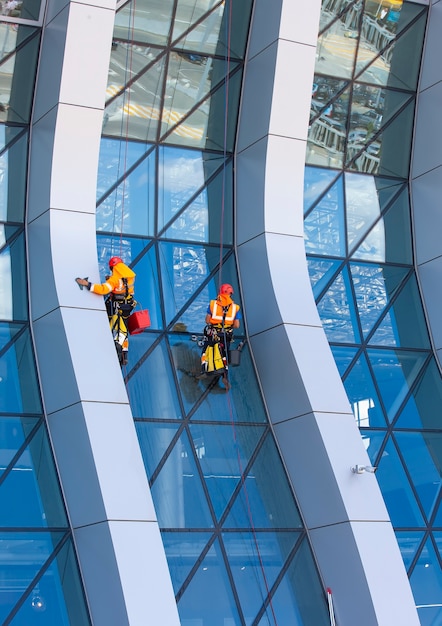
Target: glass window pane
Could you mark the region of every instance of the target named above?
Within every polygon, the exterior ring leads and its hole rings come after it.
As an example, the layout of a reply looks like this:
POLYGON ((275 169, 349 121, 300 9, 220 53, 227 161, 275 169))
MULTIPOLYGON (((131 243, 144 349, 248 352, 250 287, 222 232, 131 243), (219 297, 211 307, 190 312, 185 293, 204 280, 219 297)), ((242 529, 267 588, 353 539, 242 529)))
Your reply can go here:
POLYGON ((273 585, 290 553, 299 539, 299 534, 294 532, 286 533, 243 533, 223 533, 223 540, 236 588, 247 625, 252 623, 262 604, 263 599, 273 585))
POLYGON ((321 318, 323 327, 330 342, 343 343, 356 343, 359 339, 359 329, 357 315, 353 299, 353 295, 347 269, 344 268, 322 298, 317 304, 317 308, 321 318))
POLYGON ((382 492, 392 524, 395 528, 406 527, 424 527, 424 522, 422 516, 401 462, 398 456, 396 448, 391 439, 387 443, 378 465, 376 476, 382 492))
POLYGON ((330 618, 322 587, 319 581, 314 560, 306 539, 305 538, 297 551, 287 572, 279 584, 265 613, 260 621, 258 626, 265 626, 276 623, 280 626, 329 626, 330 618))
MULTIPOLYGON (((135 368, 127 383, 131 406, 134 417, 150 418, 179 419, 183 417, 176 393, 174 379, 166 344, 164 339, 153 351, 143 363, 143 367, 135 368)), ((137 363, 137 361, 150 347, 154 338, 147 333, 142 333, 130 339, 130 367, 137 363)))
MULTIPOLYGON (((0 556, 0 577, 2 581, 2 601, 0 605, 0 621, 3 625, 6 619, 22 596, 25 591, 58 544, 65 536, 61 533, 35 532, 0 532, 0 538, 2 549, 0 556)), ((20 626, 30 622, 25 622, 20 619, 14 623, 20 626)), ((44 622, 39 622, 43 626, 44 622)))
MULTIPOLYGON (((153 152, 144 158, 140 158, 135 168, 110 194, 105 196, 97 206, 96 215, 96 225, 97 231, 103 231, 145 236, 152 236, 154 232, 154 222, 155 206, 153 184, 150 185, 146 191, 146 181, 153 183, 155 176, 155 157, 153 152)), ((124 174, 126 156, 125 145, 121 144, 120 160, 114 161, 114 167, 106 171, 101 170, 99 178, 101 186, 100 192, 106 192, 114 184, 115 180, 124 174)), ((132 158, 134 161, 138 151, 133 151, 132 158)))
POLYGON ((198 532, 165 532, 161 533, 175 594, 178 593, 209 541, 212 535, 208 533, 198 532))
POLYGON ((311 207, 315 204, 337 177, 341 173, 331 170, 306 166, 304 176, 304 213, 307 213, 311 207))
POLYGON ((400 406, 404 401, 406 396, 422 369, 428 356, 428 353, 385 350, 370 350, 367 350, 367 352, 371 367, 374 374, 377 385, 380 391, 383 403, 390 421, 394 419, 400 406))
POLYGON ((177 432, 180 424, 173 424, 143 421, 139 420, 135 420, 135 424, 145 467, 148 478, 151 479, 153 474, 162 458, 177 432))
POLYGON ((6 504, 0 510, 0 525, 4 527, 65 527, 67 523, 54 462, 45 427, 42 424, 13 466, 8 466, 8 470, 2 474, 0 486, 1 501, 6 504))
POLYGON ((8 148, 0 157, 0 180, 4 183, 0 185, 0 221, 23 222, 24 218, 24 212, 26 189, 28 135, 27 132, 22 132, 17 138, 17 129, 0 124, 0 137, 4 137, 4 145, 8 148))
POLYGON ((355 418, 359 427, 385 427, 386 423, 381 403, 380 402, 365 355, 362 355, 352 367, 346 375, 344 383, 345 389, 352 407, 355 418))
POLYGON ((344 206, 343 178, 341 177, 324 195, 315 207, 304 220, 304 231, 305 245, 307 253, 335 256, 341 256, 345 255, 345 235, 344 206))
POLYGON ((410 567, 413 562, 418 551, 422 540, 424 536, 424 532, 401 531, 397 531, 396 536, 401 553, 407 571, 408 573, 410 567))
POLYGON ((174 0, 154 0, 137 0, 136 4, 134 3, 128 3, 116 13, 114 32, 114 38, 118 38, 125 39, 129 37, 143 43, 142 42, 163 45, 167 45, 169 36, 170 26, 174 4, 174 0))
POLYGON ((25 330, 9 345, 7 350, 0 355, 0 382, 2 390, 0 397, 0 411, 8 413, 21 413, 40 414, 42 410, 38 385, 35 370, 35 363, 29 331, 25 330))
POLYGON ((42 418, 36 417, 18 417, 8 416, 0 418, 0 481, 4 472, 8 467, 23 444, 26 438, 42 418))
POLYGON ((233 504, 232 509, 224 525, 227 528, 292 528, 301 528, 302 524, 296 504, 290 486, 272 435, 268 435, 243 483, 242 487, 233 504))
POLYGON ((194 454, 185 430, 169 454, 167 459, 152 486, 151 491, 159 524, 162 529, 179 528, 213 528, 213 522, 195 461, 194 454))
POLYGON ((397 432, 395 436, 400 451, 404 459, 422 506, 425 512, 427 519, 430 519, 433 509, 441 490, 442 460, 442 433, 405 433, 397 432))
POLYGON ((442 612, 440 590, 442 587, 442 570, 430 536, 423 548, 419 558, 413 570, 410 580, 414 598, 418 609, 418 613, 422 624, 436 624, 442 619, 442 612))
POLYGON ((192 626, 211 625, 215 615, 220 624, 227 624, 231 626, 242 626, 243 623, 238 614, 231 587, 231 583, 224 564, 223 557, 218 540, 215 540, 184 593, 178 603, 178 607, 181 624, 192 626))
POLYGON ((241 480, 242 475, 260 439, 265 431, 265 426, 248 426, 216 425, 190 424, 190 431, 195 449, 212 502, 213 507, 218 518, 220 518, 235 489, 241 480))
POLYGON ((397 424, 398 428, 440 429, 440 408, 442 404, 442 380, 440 375, 440 371, 433 357, 425 370, 424 374, 420 378, 414 390, 412 395, 400 415, 397 424))

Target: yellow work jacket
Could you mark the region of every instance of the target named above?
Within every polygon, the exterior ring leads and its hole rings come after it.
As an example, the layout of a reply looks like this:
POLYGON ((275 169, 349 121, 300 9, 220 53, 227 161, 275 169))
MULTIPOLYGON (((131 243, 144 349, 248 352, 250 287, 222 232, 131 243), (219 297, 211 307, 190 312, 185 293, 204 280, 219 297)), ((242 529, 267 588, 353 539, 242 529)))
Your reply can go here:
POLYGON ((106 295, 110 293, 122 295, 126 295, 126 287, 122 278, 127 278, 127 286, 129 295, 133 295, 134 291, 134 283, 136 275, 133 270, 123 263, 119 263, 113 267, 112 274, 103 284, 91 284, 90 291, 91 291, 99 295, 106 295))
POLYGON ((224 321, 224 327, 228 328, 232 327, 240 307, 232 301, 228 304, 228 308, 225 314, 224 313, 223 306, 216 300, 210 300, 210 311, 211 317, 209 323, 215 326, 223 326, 223 319, 224 321))

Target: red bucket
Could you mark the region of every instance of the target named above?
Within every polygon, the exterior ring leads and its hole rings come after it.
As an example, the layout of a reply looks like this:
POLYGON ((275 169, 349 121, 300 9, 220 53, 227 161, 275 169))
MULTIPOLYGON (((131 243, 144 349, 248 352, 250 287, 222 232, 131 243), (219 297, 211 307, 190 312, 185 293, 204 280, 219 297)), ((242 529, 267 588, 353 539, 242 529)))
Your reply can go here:
POLYGON ((151 325, 149 312, 146 308, 146 310, 136 311, 131 314, 128 320, 128 330, 131 335, 140 333, 151 325))

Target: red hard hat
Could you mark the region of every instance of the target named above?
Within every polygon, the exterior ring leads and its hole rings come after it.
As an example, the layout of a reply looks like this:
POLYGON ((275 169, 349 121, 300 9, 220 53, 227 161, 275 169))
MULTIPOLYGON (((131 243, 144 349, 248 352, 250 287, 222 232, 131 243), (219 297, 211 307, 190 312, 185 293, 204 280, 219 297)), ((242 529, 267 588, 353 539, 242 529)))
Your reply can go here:
POLYGON ((232 295, 234 292, 233 287, 229 284, 222 284, 220 287, 219 294, 221 294, 232 295))
POLYGON ((110 270, 112 268, 119 263, 121 263, 123 262, 121 258, 116 256, 113 256, 109 261, 109 266, 110 270))

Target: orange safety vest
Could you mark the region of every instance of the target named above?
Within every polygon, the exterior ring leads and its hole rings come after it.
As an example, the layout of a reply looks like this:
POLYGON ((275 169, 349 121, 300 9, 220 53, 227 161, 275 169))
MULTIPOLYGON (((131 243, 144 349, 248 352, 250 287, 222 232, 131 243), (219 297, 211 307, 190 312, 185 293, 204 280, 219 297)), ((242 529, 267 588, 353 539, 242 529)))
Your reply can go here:
POLYGON ((92 284, 90 290, 91 291, 99 295, 106 295, 111 293, 118 295, 126 295, 126 287, 124 279, 125 277, 127 280, 127 288, 129 295, 133 295, 134 291, 135 274, 132 269, 123 263, 119 263, 113 267, 112 275, 102 284, 92 284))
POLYGON ((235 320, 237 314, 240 309, 239 305, 238 305, 233 302, 226 307, 224 307, 216 300, 211 300, 210 303, 211 318, 209 322, 212 325, 222 327, 223 325, 227 328, 232 327, 235 320))

